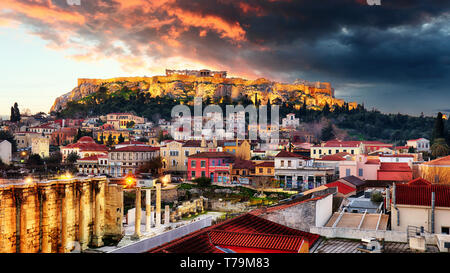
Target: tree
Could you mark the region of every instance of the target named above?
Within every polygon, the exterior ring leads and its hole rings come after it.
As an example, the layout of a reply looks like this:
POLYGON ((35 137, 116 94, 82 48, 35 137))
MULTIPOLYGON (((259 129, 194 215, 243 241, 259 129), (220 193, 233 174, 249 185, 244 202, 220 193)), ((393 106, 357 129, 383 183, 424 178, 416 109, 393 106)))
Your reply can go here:
POLYGON ((211 179, 207 177, 200 177, 193 180, 193 181, 195 184, 196 182, 199 187, 209 187, 211 184, 211 179))
POLYGON ((80 157, 77 153, 73 152, 71 152, 66 159, 66 162, 70 164, 74 164, 80 157))
POLYGON ((128 123, 127 121, 126 127, 129 128, 133 128, 135 124, 135 122, 133 121, 129 121, 128 123))
POLYGON ((415 153, 416 151, 416 149, 415 148, 411 146, 411 147, 408 148, 408 153, 415 153))
POLYGON ((435 125, 432 134, 432 141, 434 144, 435 140, 443 138, 445 139, 446 135, 445 134, 445 129, 443 115, 441 112, 439 112, 435 121, 435 125))
POLYGON ((14 113, 15 121, 18 122, 22 119, 21 118, 20 110, 19 110, 17 102, 14 105, 14 113))
POLYGON ((163 164, 162 163, 162 158, 159 156, 148 161, 143 165, 139 167, 139 172, 142 173, 150 173, 154 176, 160 175, 163 164))
POLYGON ((30 155, 26 163, 27 166, 39 166, 44 164, 44 162, 40 156, 41 155, 35 154, 31 154, 33 155, 30 155))
POLYGON ((3 142, 1 141, 6 140, 11 143, 12 147, 12 151, 13 153, 17 151, 17 143, 13 134, 8 131, 2 130, 0 130, 0 142, 3 142))
POLYGON ((431 147, 431 152, 434 157, 439 157, 446 156, 450 154, 450 148, 445 141, 445 139, 443 138, 437 138, 431 147))
POLYGON ((111 146, 115 143, 112 137, 112 134, 109 134, 107 140, 106 144, 107 146, 111 146))
POLYGON ((122 134, 123 133, 121 133, 118 138, 118 143, 123 143, 125 140, 122 134))
POLYGON ((321 134, 321 140, 326 141, 330 140, 335 138, 335 136, 333 128, 331 122, 330 122, 322 129, 321 134))

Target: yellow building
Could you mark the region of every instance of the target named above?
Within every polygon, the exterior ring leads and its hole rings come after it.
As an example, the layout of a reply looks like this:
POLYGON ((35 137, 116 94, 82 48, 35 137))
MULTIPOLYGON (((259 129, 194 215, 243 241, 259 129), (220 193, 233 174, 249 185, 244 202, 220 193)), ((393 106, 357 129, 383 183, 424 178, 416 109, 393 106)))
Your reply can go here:
POLYGON ((128 128, 127 125, 132 122, 135 124, 141 124, 145 123, 145 119, 141 117, 136 116, 130 113, 111 113, 107 115, 107 124, 109 124, 113 125, 116 130, 120 129, 124 129, 128 128))
POLYGON ((420 176, 425 179, 433 183, 446 184, 450 184, 450 156, 445 156, 447 157, 442 157, 419 165, 420 176))
POLYGON ((163 171, 176 172, 187 172, 188 160, 188 156, 198 153, 202 152, 211 151, 216 151, 214 144, 217 148, 217 143, 211 142, 207 144, 205 140, 191 140, 187 141, 177 140, 167 141, 166 144, 160 147, 160 155, 162 158, 163 167, 163 171))
POLYGON ((250 143, 246 140, 238 140, 234 141, 224 141, 222 145, 223 149, 224 152, 228 152, 234 154, 237 158, 245 160, 250 160, 251 158, 251 147, 250 143))
POLYGON ((259 162, 261 163, 256 162, 255 168, 254 175, 259 176, 274 176, 274 161, 267 161, 265 162, 259 162))
POLYGON ((102 139, 102 135, 103 137, 103 143, 106 144, 107 144, 110 134, 115 145, 119 143, 119 138, 121 134, 124 139, 124 142, 130 141, 129 136, 130 138, 130 134, 129 131, 125 130, 106 130, 102 131, 95 131, 93 134, 95 139, 100 142, 102 139))

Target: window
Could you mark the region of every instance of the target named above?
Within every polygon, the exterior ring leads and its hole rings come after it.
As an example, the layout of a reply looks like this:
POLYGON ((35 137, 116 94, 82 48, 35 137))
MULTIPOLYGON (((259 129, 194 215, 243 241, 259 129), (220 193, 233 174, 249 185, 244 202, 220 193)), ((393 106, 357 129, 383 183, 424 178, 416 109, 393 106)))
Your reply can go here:
POLYGON ((332 155, 330 154, 332 154, 332 150, 330 148, 328 151, 328 154, 332 155))
POLYGON ((195 178, 196 174, 196 172, 195 171, 191 171, 191 177, 194 178, 195 178))
POLYGON ((185 156, 189 156, 189 151, 185 151, 185 156))
POLYGON ((289 160, 287 161, 288 167, 291 167, 291 161, 289 160))
POLYGON ((350 176, 350 169, 346 169, 346 176, 350 176))
POLYGON ((450 235, 450 229, 449 231, 450 228, 448 227, 441 227, 441 233, 444 234, 450 235))
POLYGON ((212 166, 215 166, 215 160, 212 160, 212 166))
POLYGON ((194 168, 196 167, 196 160, 192 160, 191 163, 191 167, 194 168))
POLYGON ((284 160, 281 160, 280 165, 282 167, 284 167, 284 160))
POLYGON ((322 150, 319 150, 319 154, 322 154, 322 150))
POLYGON ((263 173, 263 168, 259 168, 259 173, 263 173))
POLYGON ((359 168, 358 172, 358 176, 363 176, 363 169, 361 168, 359 168))
POLYGON ((316 150, 314 148, 313 153, 314 154, 316 154, 316 150))
POLYGON ((354 154, 354 150, 352 148, 351 153, 352 154, 354 154))
POLYGON ((206 175, 205 171, 202 171, 201 174, 202 177, 206 177, 206 175))
POLYGON ((201 161, 201 168, 204 168, 206 165, 206 161, 202 160, 201 161))

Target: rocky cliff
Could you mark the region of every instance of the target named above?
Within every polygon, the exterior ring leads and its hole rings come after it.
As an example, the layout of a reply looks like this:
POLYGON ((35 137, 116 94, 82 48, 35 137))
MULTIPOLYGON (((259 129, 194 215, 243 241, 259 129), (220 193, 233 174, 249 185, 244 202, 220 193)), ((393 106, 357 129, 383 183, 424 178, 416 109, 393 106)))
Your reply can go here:
MULTIPOLYGON (((50 111, 58 111, 65 108, 68 102, 73 101, 78 101, 98 91, 102 86, 109 92, 116 92, 126 87, 130 90, 150 93, 152 97, 161 96, 170 96, 175 98, 188 96, 193 97, 197 96, 214 98, 228 96, 234 99, 238 99, 243 96, 247 96, 254 101, 255 93, 258 99, 264 104, 270 99, 271 102, 278 99, 284 102, 289 101, 303 102, 304 99, 308 105, 321 107, 326 104, 332 105, 336 104, 342 106, 345 101, 334 97, 334 90, 329 83, 297 81, 291 84, 282 83, 270 81, 266 79, 248 80, 240 78, 228 78, 202 77, 183 75, 173 75, 169 76, 137 77, 129 77, 105 79, 78 79, 78 85, 72 91, 57 98, 54 103, 50 111)), ((356 103, 349 103, 351 108, 356 107, 356 103)))

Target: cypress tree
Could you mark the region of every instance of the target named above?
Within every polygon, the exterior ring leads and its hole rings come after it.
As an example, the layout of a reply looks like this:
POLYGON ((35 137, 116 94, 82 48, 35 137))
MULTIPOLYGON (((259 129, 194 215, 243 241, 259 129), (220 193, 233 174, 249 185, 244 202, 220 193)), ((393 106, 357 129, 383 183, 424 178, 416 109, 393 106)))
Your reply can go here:
POLYGON ((443 114, 440 112, 439 112, 436 119, 434 128, 432 134, 432 142, 434 143, 436 139, 444 138, 445 140, 445 130, 444 125, 443 114))

